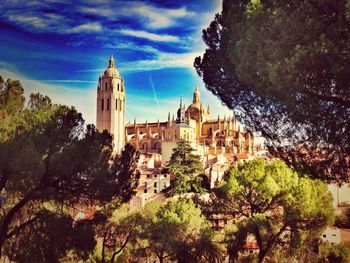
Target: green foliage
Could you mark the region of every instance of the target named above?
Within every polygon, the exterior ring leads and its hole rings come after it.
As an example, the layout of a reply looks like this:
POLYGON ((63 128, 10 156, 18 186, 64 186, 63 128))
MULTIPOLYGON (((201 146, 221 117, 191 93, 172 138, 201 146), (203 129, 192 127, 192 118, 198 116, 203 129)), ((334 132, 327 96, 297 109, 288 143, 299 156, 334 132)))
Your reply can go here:
POLYGON ((211 229, 210 223, 205 218, 202 214, 201 209, 194 204, 192 200, 169 200, 167 203, 160 207, 148 228, 147 233, 148 233, 147 237, 151 249, 157 256, 161 260, 169 256, 175 258, 180 262, 208 262, 205 260, 212 259, 214 263, 215 258, 220 258, 222 255, 222 249, 219 245, 215 243, 214 233, 211 229))
POLYGON ((339 263, 345 263, 350 262, 350 243, 346 244, 332 245, 327 242, 321 244, 319 250, 319 262, 325 262, 326 259, 328 261, 326 262, 339 263))
POLYGON ((73 228, 72 219, 69 215, 57 214, 47 210, 43 210, 37 213, 35 220, 29 225, 21 231, 14 237, 5 244, 5 254, 12 260, 19 262, 60 262, 59 259, 65 256, 70 250, 74 250, 81 258, 86 258, 88 254, 94 247, 96 242, 94 238, 94 232, 92 226, 87 224, 80 224, 73 228))
POLYGON ((169 173, 175 176, 176 178, 174 182, 172 182, 166 193, 169 196, 173 196, 178 194, 182 194, 190 192, 201 193, 206 190, 202 187, 202 181, 203 179, 201 175, 203 172, 203 168, 202 163, 199 156, 193 154, 192 152, 194 151, 188 142, 183 140, 178 142, 176 148, 173 149, 172 155, 169 161, 164 170, 164 172, 169 173))
POLYGON ((19 81, 16 81, 8 79, 6 83, 0 75, 0 142, 9 137, 9 133, 13 133, 16 129, 16 126, 11 125, 11 121, 14 115, 20 112, 23 108, 25 99, 24 98, 24 91, 19 81))
POLYGON ((292 254, 302 247, 307 237, 312 236, 318 236, 326 226, 334 222, 334 212, 331 195, 327 190, 327 185, 318 180, 312 180, 305 177, 301 177, 295 172, 289 168, 281 161, 266 162, 262 159, 257 159, 243 164, 233 165, 225 176, 226 183, 222 186, 218 195, 222 212, 234 215, 238 219, 237 230, 230 233, 228 237, 230 254, 237 257, 237 251, 242 249, 242 242, 249 233, 254 236, 260 248, 259 257, 260 262, 274 249, 283 248, 285 252, 292 254))
POLYGON ((348 161, 350 140, 350 91, 349 87, 350 71, 348 66, 350 50, 350 31, 349 1, 345 0, 334 1, 322 0, 318 1, 308 0, 276 1, 240 0, 236 1, 224 0, 222 13, 217 15, 208 28, 203 31, 203 39, 208 47, 203 57, 196 58, 195 66, 199 75, 203 77, 206 86, 230 108, 235 110, 236 114, 248 129, 261 132, 273 153, 289 162, 295 168, 306 172, 317 178, 334 179, 341 181, 348 180, 350 168, 348 161))
POLYGON ((143 225, 143 218, 141 214, 138 210, 131 211, 128 205, 124 204, 119 208, 113 211, 113 213, 106 224, 99 230, 99 235, 102 241, 101 249, 98 253, 100 259, 101 257, 101 262, 120 262, 120 258, 124 253, 124 257, 126 256, 125 254, 131 249, 137 247, 137 237, 141 234, 143 225))
POLYGON ((128 144, 120 156, 114 156, 111 136, 106 131, 99 133, 93 125, 85 125, 82 116, 72 107, 53 105, 50 99, 39 94, 32 94, 27 107, 24 107, 23 90, 19 82, 8 80, 6 85, 1 84, 1 90, 2 116, 5 121, 1 122, 0 155, 0 185, 1 197, 0 230, 0 250, 5 245, 10 257, 17 258, 27 257, 31 252, 38 257, 42 256, 42 261, 59 261, 61 256, 73 249, 81 257, 94 246, 95 227, 106 219, 96 211, 92 225, 84 227, 76 225, 72 230, 72 212, 83 203, 88 203, 94 206, 102 206, 112 201, 117 205, 130 199, 136 184, 133 174, 139 154, 128 144), (80 236, 86 243, 77 244, 72 241, 64 245, 55 243, 43 245, 46 239, 54 240, 55 232, 59 232, 58 227, 67 230, 55 234, 65 234, 67 239, 80 236), (24 243, 20 250, 13 254, 13 248, 24 243), (48 219, 52 214, 53 218, 48 219))

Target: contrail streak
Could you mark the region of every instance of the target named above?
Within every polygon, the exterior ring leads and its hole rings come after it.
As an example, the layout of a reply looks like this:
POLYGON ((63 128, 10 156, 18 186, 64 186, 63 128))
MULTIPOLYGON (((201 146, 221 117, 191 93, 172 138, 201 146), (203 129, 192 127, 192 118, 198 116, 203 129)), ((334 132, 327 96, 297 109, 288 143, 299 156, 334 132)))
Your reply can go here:
POLYGON ((160 106, 156 93, 155 87, 152 76, 151 75, 150 73, 149 75, 149 83, 151 87, 153 92, 153 96, 155 101, 157 105, 158 111, 158 119, 160 116, 160 106))

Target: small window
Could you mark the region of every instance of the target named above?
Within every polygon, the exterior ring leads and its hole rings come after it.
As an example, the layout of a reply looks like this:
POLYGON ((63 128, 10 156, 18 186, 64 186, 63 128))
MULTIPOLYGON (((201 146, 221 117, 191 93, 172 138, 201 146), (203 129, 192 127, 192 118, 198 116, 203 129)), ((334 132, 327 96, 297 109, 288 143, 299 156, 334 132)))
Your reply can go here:
POLYGON ((140 179, 140 172, 136 172, 136 176, 135 177, 136 179, 140 179))
POLYGON ((157 182, 154 182, 154 187, 157 187, 157 182))
POLYGON ((117 111, 118 109, 118 99, 116 99, 116 107, 115 107, 117 111))
POLYGON ((157 174, 154 174, 154 178, 158 177, 157 176, 157 174))
POLYGON ((117 91, 119 91, 119 82, 117 86, 117 91))
POLYGON ((326 238, 326 234, 324 234, 323 237, 326 238))
POLYGON ((144 186, 147 187, 147 182, 144 182, 144 186))
POLYGON ((101 102, 101 109, 103 112, 104 108, 104 99, 102 99, 101 102))
POLYGON ((147 193, 147 189, 144 189, 144 193, 147 193))
POLYGON ((110 108, 110 99, 108 97, 107 102, 107 110, 111 109, 110 108))
POLYGON ((336 235, 337 234, 333 234, 331 235, 335 237, 336 235))
POLYGON ((149 174, 148 173, 147 178, 151 178, 151 175, 149 174))
POLYGON ((122 105, 123 101, 121 99, 120 101, 120 112, 122 109, 122 105))
POLYGON ((157 193, 157 189, 154 189, 154 193, 157 193))

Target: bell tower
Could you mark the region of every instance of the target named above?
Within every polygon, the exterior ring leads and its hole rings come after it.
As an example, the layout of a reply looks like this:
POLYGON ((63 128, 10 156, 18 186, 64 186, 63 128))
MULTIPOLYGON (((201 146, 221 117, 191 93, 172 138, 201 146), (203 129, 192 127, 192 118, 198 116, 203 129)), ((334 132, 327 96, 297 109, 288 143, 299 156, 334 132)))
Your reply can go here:
POLYGON ((112 134, 113 138, 114 151, 119 154, 125 145, 125 118, 126 102, 124 80, 116 68, 113 56, 111 56, 109 60, 109 64, 103 75, 99 77, 97 89, 97 115, 96 123, 97 129, 101 131, 108 130, 112 134))

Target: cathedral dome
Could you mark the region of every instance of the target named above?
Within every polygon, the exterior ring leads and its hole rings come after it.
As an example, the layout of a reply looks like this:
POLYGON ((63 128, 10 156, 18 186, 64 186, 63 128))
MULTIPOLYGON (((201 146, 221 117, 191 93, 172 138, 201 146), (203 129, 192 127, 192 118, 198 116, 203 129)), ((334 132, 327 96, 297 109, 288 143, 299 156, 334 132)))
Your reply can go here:
POLYGON ((186 112, 188 114, 189 112, 190 117, 195 120, 199 121, 200 119, 200 114, 202 110, 202 105, 200 101, 200 93, 198 89, 198 85, 197 85, 195 90, 193 94, 193 102, 188 108, 186 112))
POLYGON ((187 109, 186 114, 190 116, 192 120, 193 119, 197 121, 201 120, 200 119, 201 108, 201 104, 199 103, 192 103, 187 109))
POLYGON ((116 77, 120 78, 120 74, 118 70, 115 68, 109 68, 104 71, 104 76, 107 77, 116 77))
POLYGON ((199 111, 202 107, 201 103, 197 102, 196 103, 192 103, 188 108, 188 110, 193 109, 197 109, 199 111))
POLYGON ((108 68, 104 71, 104 76, 107 77, 114 77, 121 78, 119 71, 115 68, 114 61, 114 59, 112 55, 109 60, 109 64, 108 68))

